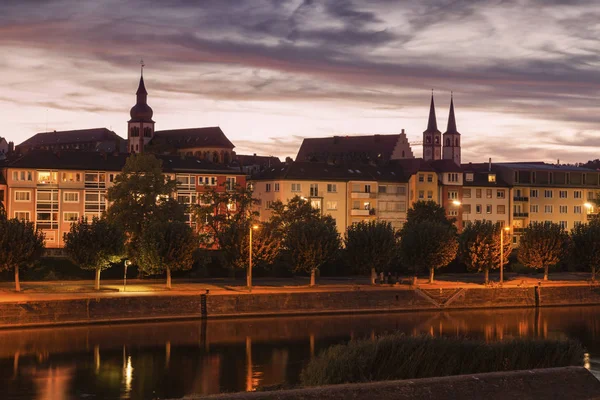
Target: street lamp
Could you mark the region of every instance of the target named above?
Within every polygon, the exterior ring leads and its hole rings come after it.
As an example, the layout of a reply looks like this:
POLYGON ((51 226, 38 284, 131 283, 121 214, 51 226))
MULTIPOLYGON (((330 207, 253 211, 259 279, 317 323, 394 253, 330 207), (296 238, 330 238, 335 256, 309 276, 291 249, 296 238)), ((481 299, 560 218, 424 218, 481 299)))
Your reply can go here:
POLYGON ((503 228, 500 233, 501 233, 501 237, 500 240, 501 244, 500 253, 500 283, 502 286, 503 282, 503 271, 504 259, 503 261, 504 255, 504 241, 503 236, 504 238, 504 232, 510 232, 510 226, 509 228, 508 226, 503 228))
POLYGON ((128 266, 131 265, 131 261, 129 260, 125 260, 124 263, 124 279, 123 292, 127 291, 126 290, 126 287, 127 271, 128 266))
POLYGON ((453 200, 452 203, 452 204, 456 206, 460 206, 462 204, 461 202, 457 200, 453 200))
POLYGON ((258 230, 259 226, 255 224, 250 226, 249 233, 249 266, 247 276, 247 286, 250 293, 252 290, 252 251, 253 239, 252 241, 253 230, 258 230))

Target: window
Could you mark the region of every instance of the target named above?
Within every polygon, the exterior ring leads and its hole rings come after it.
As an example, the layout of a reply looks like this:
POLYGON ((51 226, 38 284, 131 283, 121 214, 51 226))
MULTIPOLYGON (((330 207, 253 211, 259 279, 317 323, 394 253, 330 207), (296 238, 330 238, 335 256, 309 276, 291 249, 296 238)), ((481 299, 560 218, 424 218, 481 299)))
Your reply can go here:
POLYGON ((420 182, 424 182, 424 174, 419 174, 418 177, 418 181, 420 182))
POLYGON ((500 199, 504 199, 506 194, 505 191, 506 190, 497 190, 497 198, 500 199))
POLYGON ((195 176, 189 175, 183 175, 177 174, 175 177, 177 184, 177 188, 180 190, 191 190, 195 189, 195 183, 196 181, 195 176))
POLYGON ((64 212, 63 215, 63 221, 66 222, 77 222, 79 218, 79 213, 77 212, 64 212))
POLYGON ((406 187, 402 186, 399 186, 397 192, 398 195, 406 195, 406 187))
POLYGON ((568 213, 568 206, 564 205, 560 205, 559 207, 559 211, 561 214, 565 214, 568 213))
POLYGON ((311 184, 310 185, 310 196, 312 197, 316 197, 319 195, 318 188, 318 184, 314 183, 313 183, 311 184))
POLYGON ((301 190, 301 184, 299 183, 292 183, 291 186, 291 191, 294 192, 300 192, 301 190))
POLYGON ((379 193, 383 193, 383 194, 387 193, 387 186, 383 185, 379 185, 378 190, 379 193))
POLYGON ((551 190, 545 190, 544 193, 544 197, 547 198, 553 198, 553 191, 551 190))
POLYGON ((274 190, 275 192, 279 192, 280 190, 280 185, 279 183, 275 183, 274 186, 274 190))
POLYGON ((531 189, 530 192, 530 197, 533 198, 538 198, 538 190, 536 189, 531 189))
POLYGON ((427 191, 427 197, 428 199, 432 199, 433 197, 433 191, 427 191))
POLYGON ((365 185, 364 186, 364 192, 367 193, 371 193, 371 185, 367 184, 365 185))
POLYGON ((481 198, 482 196, 482 189, 476 189, 476 198, 481 198))
POLYGON ((488 182, 491 183, 495 183, 496 181, 496 175, 494 174, 488 174, 488 182))
POLYGON ((81 182, 81 173, 67 172, 63 172, 61 175, 61 181, 64 183, 72 183, 81 182))
POLYGON ((78 203, 79 201, 79 193, 77 192, 64 192, 63 195, 63 201, 67 203, 78 203))
POLYGON ((459 180, 458 175, 460 174, 456 173, 448 173, 448 181, 451 182, 458 182, 459 180))
POLYGON ((553 211, 553 206, 551 205, 545 205, 544 208, 544 212, 547 213, 552 213, 553 211))
POLYGON ((321 202, 318 198, 317 200, 311 200, 311 206, 312 208, 320 210, 321 208, 321 202))
POLYGON ((94 217, 100 217, 102 213, 106 210, 106 206, 105 191, 86 191, 84 197, 84 215, 89 221, 94 217))
POLYGON ((424 192, 423 190, 419 190, 418 198, 420 199, 424 199, 424 192))
POLYGON ((567 197, 567 191, 565 190, 560 190, 559 193, 559 198, 561 198, 566 199, 567 197))
POLYGON ((234 189, 236 185, 236 177, 226 177, 225 186, 226 190, 234 190, 234 189))
POLYGON ((493 193, 492 189, 486 189, 486 198, 492 198, 492 193, 493 193))
POLYGON ((112 183, 114 182, 114 179, 116 174, 111 173, 110 175, 109 173, 109 182, 112 183))
POLYGON ((26 211, 15 211, 14 214, 14 218, 15 218, 22 221, 30 221, 30 212, 26 211))
POLYGON ((471 198, 471 189, 463 189, 463 198, 471 198))
POLYGON ((337 184, 327 184, 327 192, 330 193, 337 193, 337 184))
POLYGON ((587 200, 594 200, 595 198, 595 193, 593 192, 588 192, 587 195, 587 200))
POLYGON ((458 216, 458 210, 449 210, 448 212, 448 216, 458 216))
POLYGON ((199 176, 198 179, 198 185, 215 186, 217 185, 217 177, 215 176, 199 176))
POLYGON ((539 205, 530 205, 530 212, 533 213, 538 213, 539 211, 539 205))
POLYGON ((492 212, 492 205, 488 204, 486 206, 486 214, 491 214, 492 212))
POLYGON ((482 212, 482 206, 479 204, 477 204, 476 207, 476 212, 477 214, 481 214, 482 212))
POLYGON ((265 192, 271 192, 271 185, 270 183, 266 183, 265 186, 265 192))
POLYGON ((84 176, 85 188, 104 188, 106 180, 106 174, 103 172, 85 172, 84 176))
POLYGON ((326 206, 327 206, 327 210, 337 210, 338 208, 338 202, 336 201, 327 201, 326 206))
POLYGON ((581 221, 576 221, 575 220, 574 225, 575 228, 583 224, 581 221))
POLYGON ((272 201, 266 201, 265 207, 266 209, 270 209, 272 205, 272 201))
POLYGON ((452 200, 457 199, 458 199, 458 191, 448 191, 448 199, 452 200))
POLYGON ((574 206, 574 213, 577 214, 581 214, 582 212, 582 207, 580 206, 574 206))
POLYGON ((353 201, 352 205, 352 209, 360 209, 360 202, 358 201, 353 201))
POLYGON ((56 184, 57 182, 57 172, 53 171, 38 171, 37 174, 37 183, 40 184, 56 184))
POLYGON ((432 183, 433 181, 433 174, 428 174, 427 178, 427 182, 432 183))
POLYGON ((581 199, 582 197, 582 192, 583 191, 578 190, 574 191, 574 198, 577 199, 581 199))
POLYGON ((13 180, 16 181, 32 181, 33 179, 33 175, 31 171, 13 171, 13 180))
POLYGON ((473 182, 474 176, 474 174, 472 173, 466 173, 465 178, 467 182, 473 182))
POLYGON ((567 221, 560 221, 559 223, 562 229, 566 230, 568 228, 568 224, 567 221))
POLYGON ((20 202, 29 202, 31 199, 31 192, 29 191, 15 191, 15 201, 20 202))
POLYGON ((497 205, 497 214, 505 214, 505 205, 497 205))
POLYGON ((466 214, 470 214, 471 212, 471 205, 469 204, 464 204, 463 207, 463 213, 466 214))

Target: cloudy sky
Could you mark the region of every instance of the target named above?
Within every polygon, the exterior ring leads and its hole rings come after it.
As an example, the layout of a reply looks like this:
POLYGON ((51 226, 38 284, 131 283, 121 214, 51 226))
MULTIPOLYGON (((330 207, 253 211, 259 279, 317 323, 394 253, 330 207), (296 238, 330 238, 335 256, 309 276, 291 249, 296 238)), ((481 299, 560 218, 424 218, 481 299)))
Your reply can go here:
MULTIPOLYGON (((463 161, 508 160, 533 160, 577 162, 600 157, 600 1, 516 1, 276 0, 96 0, 0 0, 0 111, 1 135, 19 143, 38 131, 106 127, 125 137, 129 108, 134 104, 141 57, 145 62, 145 80, 158 129, 166 129, 220 125, 236 146, 236 152, 294 156, 303 137, 407 132, 410 141, 419 141, 426 126, 430 93, 434 88, 440 131, 446 127, 450 91, 454 92, 458 129, 463 137, 463 161)), ((414 145, 415 155, 421 155, 421 146, 414 145)))

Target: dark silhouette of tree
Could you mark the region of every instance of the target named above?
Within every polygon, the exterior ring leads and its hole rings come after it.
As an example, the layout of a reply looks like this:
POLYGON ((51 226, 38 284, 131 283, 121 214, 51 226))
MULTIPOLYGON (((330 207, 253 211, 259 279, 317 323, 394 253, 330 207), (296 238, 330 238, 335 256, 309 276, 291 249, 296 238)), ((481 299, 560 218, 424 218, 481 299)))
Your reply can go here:
POLYGON ((541 223, 535 222, 524 229, 523 233, 520 239, 517 255, 519 262, 531 268, 538 269, 544 269, 544 280, 548 280, 548 272, 549 266, 556 265, 566 253, 569 241, 569 236, 559 224, 548 222, 541 223))
POLYGON ((407 219, 404 227, 419 223, 425 221, 435 221, 451 227, 456 230, 454 224, 457 220, 454 218, 448 218, 446 215, 446 209, 435 202, 430 200, 431 201, 416 201, 413 205, 407 212, 407 219))
POLYGON ((91 222, 84 218, 71 225, 70 231, 64 234, 65 245, 64 249, 69 257, 84 270, 95 270, 95 290, 100 290, 100 279, 101 271, 108 269, 112 264, 120 261, 125 255, 125 236, 123 231, 114 224, 110 223, 105 217, 100 219, 95 217, 91 222))
POLYGON ((600 266, 600 219, 593 219, 587 224, 582 224, 575 226, 571 232, 571 259, 583 266, 587 269, 591 271, 591 278, 594 282, 596 278, 596 269, 599 264, 600 266))

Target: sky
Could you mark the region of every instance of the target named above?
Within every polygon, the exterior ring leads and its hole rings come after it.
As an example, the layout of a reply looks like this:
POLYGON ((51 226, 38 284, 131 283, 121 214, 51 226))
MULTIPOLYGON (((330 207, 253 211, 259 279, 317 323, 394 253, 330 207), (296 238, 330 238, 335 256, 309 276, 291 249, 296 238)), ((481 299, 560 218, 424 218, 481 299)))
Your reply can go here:
MULTIPOLYGON (((124 137, 140 74, 140 59, 145 60, 144 78, 157 130, 219 125, 236 146, 235 152, 294 157, 303 138, 342 135, 407 133, 409 141, 420 142, 427 123, 432 88, 435 94, 438 128, 445 131, 451 91, 454 99, 458 131, 462 134, 462 162, 513 161, 583 162, 600 157, 600 2, 545 0, 484 1, 310 0, 93 0, 0 0, 0 135, 18 144, 37 132, 106 127, 124 137)), ((419 157, 423 149, 416 143, 412 150, 419 157)))

